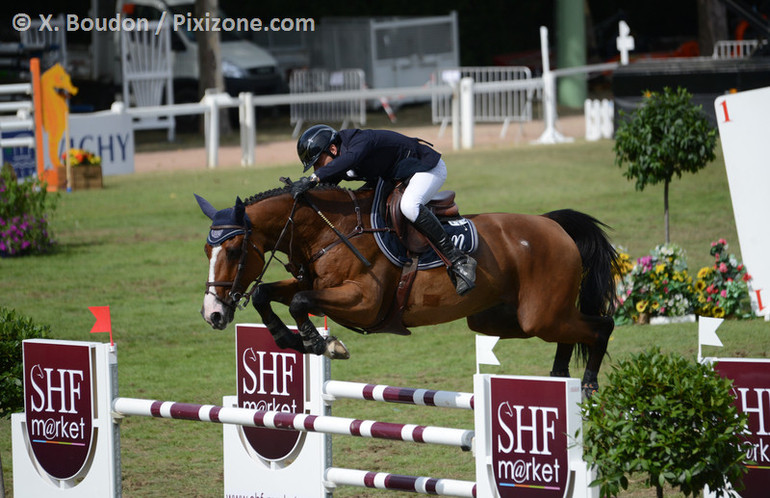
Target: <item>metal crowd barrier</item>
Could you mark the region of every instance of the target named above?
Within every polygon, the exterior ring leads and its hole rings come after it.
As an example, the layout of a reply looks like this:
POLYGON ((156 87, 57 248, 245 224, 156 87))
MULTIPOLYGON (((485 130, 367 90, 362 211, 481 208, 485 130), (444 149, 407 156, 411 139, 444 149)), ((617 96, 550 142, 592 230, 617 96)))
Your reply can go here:
MULTIPOLYGON (((304 123, 317 121, 330 122, 341 122, 341 128, 346 128, 351 122, 363 126, 366 122, 366 101, 362 99, 351 98, 346 100, 317 102, 295 103, 290 104, 290 123, 295 125, 293 136, 297 136, 304 123)), ((289 83, 289 90, 292 95, 323 92, 340 92, 362 90, 366 88, 364 71, 357 69, 353 69, 329 71, 324 69, 295 70, 291 75, 289 83)))
MULTIPOLYGON (((478 93, 474 94, 474 118, 476 122, 502 122, 503 126, 500 134, 501 138, 505 137, 510 122, 524 123, 532 120, 532 103, 536 90, 532 88, 516 88, 490 92, 478 93)), ((489 67, 462 67, 443 70, 433 75, 432 84, 437 85, 449 83, 468 77, 473 78, 475 84, 484 83, 532 80, 530 68, 522 66, 491 66, 489 67)), ((441 124, 440 135, 452 120, 451 103, 451 96, 434 94, 432 98, 432 119, 434 124, 441 124)))

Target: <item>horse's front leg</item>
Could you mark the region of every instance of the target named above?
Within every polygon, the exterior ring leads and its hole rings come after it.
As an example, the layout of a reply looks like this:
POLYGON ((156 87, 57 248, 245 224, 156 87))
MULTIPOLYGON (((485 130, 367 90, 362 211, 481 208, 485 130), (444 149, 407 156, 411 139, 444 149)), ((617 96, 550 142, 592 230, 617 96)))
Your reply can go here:
POLYGON ((354 316, 363 311, 365 316, 371 316, 372 299, 365 299, 360 285, 353 281, 347 281, 340 286, 318 290, 297 292, 292 299, 288 309, 296 321, 306 349, 310 352, 317 354, 323 354, 333 359, 349 359, 349 352, 342 342, 332 336, 323 339, 309 318, 309 314, 326 315, 331 312, 339 313, 342 309, 347 316, 354 316))
POLYGON ((277 346, 286 349, 292 349, 302 353, 307 353, 300 335, 292 332, 272 309, 270 302, 275 301, 288 305, 292 298, 299 290, 298 280, 294 279, 288 279, 278 282, 259 285, 252 297, 251 301, 254 307, 259 314, 263 322, 270 332, 277 346))

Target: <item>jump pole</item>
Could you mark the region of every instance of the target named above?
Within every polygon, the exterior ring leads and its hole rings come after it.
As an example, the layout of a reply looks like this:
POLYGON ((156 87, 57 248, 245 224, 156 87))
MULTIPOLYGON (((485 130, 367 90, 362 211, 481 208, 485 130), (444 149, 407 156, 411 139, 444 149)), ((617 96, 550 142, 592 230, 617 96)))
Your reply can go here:
POLYGON ((130 416, 139 416, 230 424, 247 427, 267 428, 352 436, 452 446, 470 450, 474 434, 473 430, 468 430, 407 424, 401 424, 319 415, 298 414, 274 411, 264 411, 233 407, 229 407, 118 397, 113 401, 113 411, 117 417, 130 416))

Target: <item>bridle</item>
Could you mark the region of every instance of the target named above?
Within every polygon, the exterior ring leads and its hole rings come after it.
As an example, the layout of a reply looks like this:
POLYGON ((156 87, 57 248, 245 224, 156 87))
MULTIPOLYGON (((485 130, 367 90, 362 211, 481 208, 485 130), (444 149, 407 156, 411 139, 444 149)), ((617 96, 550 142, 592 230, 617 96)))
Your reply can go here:
POLYGON ((243 232, 243 238, 240 258, 234 279, 230 281, 206 281, 205 294, 211 294, 225 306, 233 311, 237 309, 243 309, 247 306, 256 290, 260 284, 272 260, 277 259, 275 255, 276 251, 287 231, 288 227, 294 223, 293 218, 297 204, 296 199, 290 214, 275 245, 263 267, 262 271, 251 283, 246 285, 244 291, 239 291, 239 285, 245 265, 249 247, 253 248, 260 257, 265 261, 265 254, 251 241, 252 227, 249 218, 244 215, 244 225, 212 225, 209 230, 218 230, 235 229, 243 232), (220 298, 216 293, 211 291, 211 287, 229 287, 230 289, 225 299, 220 298), (245 302, 240 302, 245 298, 245 302))

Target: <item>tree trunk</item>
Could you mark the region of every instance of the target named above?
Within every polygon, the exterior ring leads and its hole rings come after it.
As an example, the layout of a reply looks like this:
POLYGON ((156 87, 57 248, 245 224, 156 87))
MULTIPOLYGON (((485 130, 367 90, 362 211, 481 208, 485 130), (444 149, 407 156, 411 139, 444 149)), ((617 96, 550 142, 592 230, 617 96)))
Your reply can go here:
MULTIPOLYGON (((215 89, 219 92, 224 92, 225 88, 222 67, 219 31, 211 30, 204 30, 195 32, 198 46, 199 84, 199 97, 202 97, 207 89, 215 89)), ((195 0, 195 17, 204 18, 208 12, 211 17, 217 17, 219 0, 195 0)), ((231 131, 227 110, 222 109, 219 116, 220 136, 231 131)))
POLYGON ((726 9, 724 3, 720 0, 697 0, 698 20, 698 42, 701 56, 710 56, 713 52, 714 46, 716 41, 731 39, 728 32, 726 9))
POLYGON ((658 498, 663 498, 663 486, 659 485, 661 484, 656 484, 655 487, 655 496, 658 498))
POLYGON ((669 180, 666 180, 665 186, 663 188, 663 215, 665 219, 666 231, 666 245, 671 242, 671 238, 668 231, 668 188, 669 180))

